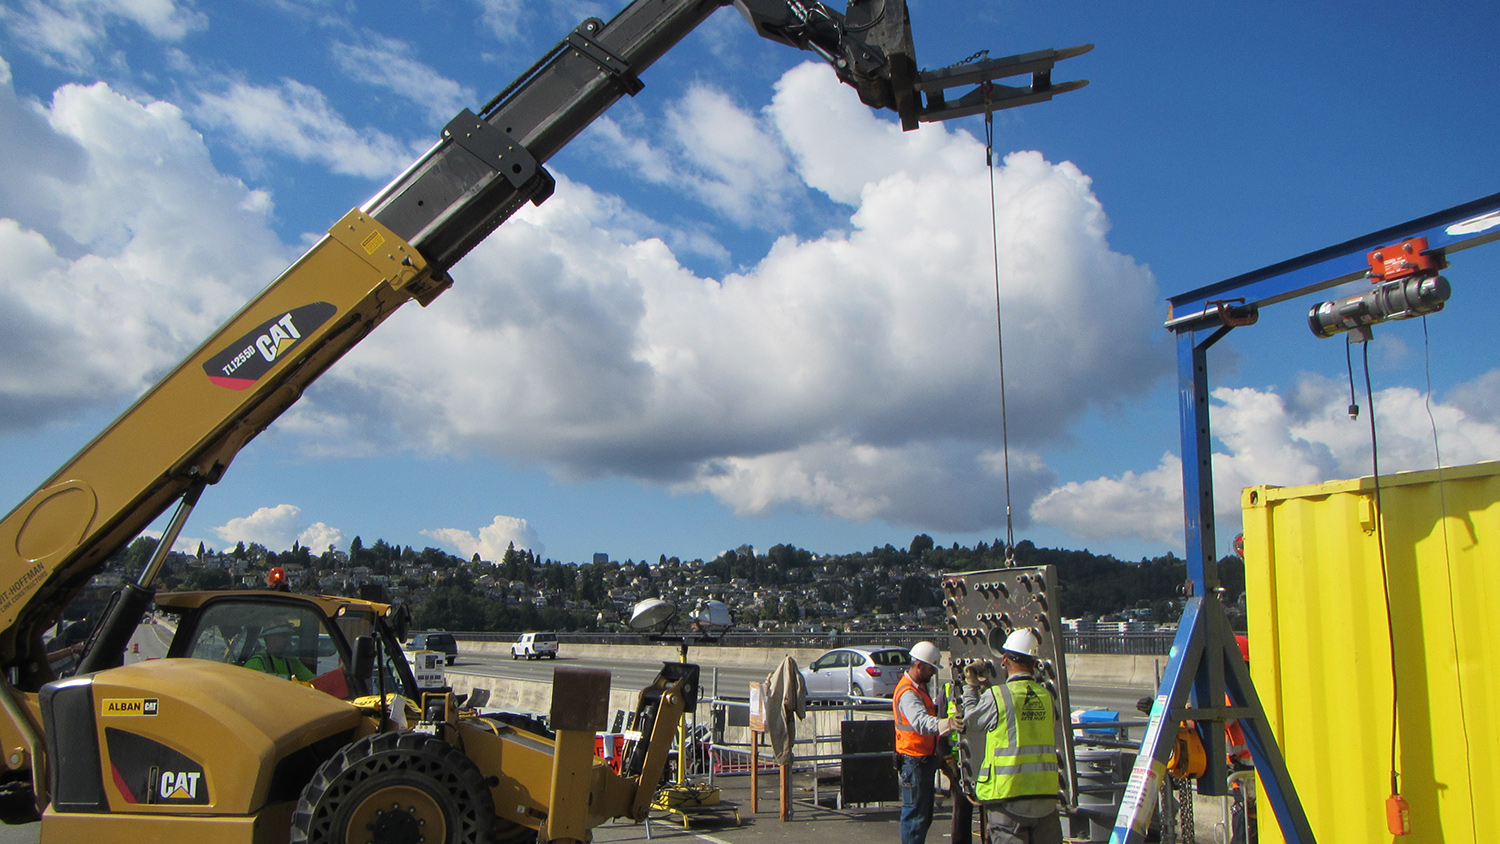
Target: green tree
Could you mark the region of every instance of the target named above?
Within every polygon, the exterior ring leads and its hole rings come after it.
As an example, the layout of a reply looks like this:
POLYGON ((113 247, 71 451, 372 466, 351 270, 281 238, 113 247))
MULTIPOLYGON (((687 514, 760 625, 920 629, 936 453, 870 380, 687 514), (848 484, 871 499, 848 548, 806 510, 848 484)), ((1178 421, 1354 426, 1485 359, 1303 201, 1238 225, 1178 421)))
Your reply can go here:
POLYGON ((184 578, 183 585, 187 590, 225 590, 233 587, 233 580, 229 572, 221 568, 215 567, 200 567, 192 569, 184 578))
POLYGON ((781 601, 780 612, 780 620, 784 623, 795 623, 801 619, 800 609, 796 601, 790 598, 785 598, 781 601))

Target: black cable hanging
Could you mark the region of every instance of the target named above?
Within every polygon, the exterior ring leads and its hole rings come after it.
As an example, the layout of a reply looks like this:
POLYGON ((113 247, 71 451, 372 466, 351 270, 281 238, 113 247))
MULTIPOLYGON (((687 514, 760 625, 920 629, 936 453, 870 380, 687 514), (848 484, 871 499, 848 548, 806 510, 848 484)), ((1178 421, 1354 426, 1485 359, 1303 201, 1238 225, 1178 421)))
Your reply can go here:
POLYGON ((1354 334, 1349 334, 1350 339, 1346 346, 1346 365, 1350 398, 1350 402, 1347 408, 1347 412, 1351 421, 1356 420, 1359 413, 1359 406, 1356 399, 1354 379, 1352 367, 1352 346, 1354 342, 1354 334))
POLYGON ((1399 692, 1396 653, 1396 646, 1387 555, 1384 533, 1384 513, 1381 498, 1381 480, 1375 406, 1373 400, 1369 355, 1370 341, 1367 337, 1362 344, 1366 397, 1369 410, 1368 418, 1371 442, 1375 531, 1380 564, 1390 655, 1390 672, 1392 685, 1391 704, 1390 758, 1390 779, 1392 797, 1400 797, 1399 783, 1400 775, 1397 764, 1397 751, 1399 692))
POLYGON ((986 81, 982 86, 986 103, 985 122, 986 157, 989 179, 989 199, 992 233, 992 249, 994 268, 997 338, 1001 408, 1002 446, 1002 459, 1005 495, 1006 533, 1006 565, 1016 565, 1009 465, 1008 434, 1008 419, 1006 399, 1000 268, 998 249, 998 224, 996 208, 993 111, 991 99, 993 85, 986 81))

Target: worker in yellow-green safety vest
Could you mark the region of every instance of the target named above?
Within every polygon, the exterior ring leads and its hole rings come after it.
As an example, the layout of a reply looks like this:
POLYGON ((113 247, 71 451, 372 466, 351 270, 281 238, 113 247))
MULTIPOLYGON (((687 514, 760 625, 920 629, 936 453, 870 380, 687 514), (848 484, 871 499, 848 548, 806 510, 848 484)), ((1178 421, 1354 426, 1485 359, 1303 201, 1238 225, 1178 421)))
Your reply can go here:
POLYGON ((980 663, 965 666, 964 721, 985 733, 984 757, 977 765, 975 796, 983 808, 989 844, 1061 844, 1063 839, 1058 807, 1060 781, 1055 742, 1057 715, 1050 693, 1034 676, 1040 652, 1040 640, 1031 629, 1017 629, 1007 637, 1000 653, 1005 682, 991 685, 980 663))
POLYGON ((293 652, 294 628, 285 622, 277 622, 268 626, 262 634, 263 647, 243 663, 245 667, 294 680, 305 682, 311 681, 315 675, 293 652))

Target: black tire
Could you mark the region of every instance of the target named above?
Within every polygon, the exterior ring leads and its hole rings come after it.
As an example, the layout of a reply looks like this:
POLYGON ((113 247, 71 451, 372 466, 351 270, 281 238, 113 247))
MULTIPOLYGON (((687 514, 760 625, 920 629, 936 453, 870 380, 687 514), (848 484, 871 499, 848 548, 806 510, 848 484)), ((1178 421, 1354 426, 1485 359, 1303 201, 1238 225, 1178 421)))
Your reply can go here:
POLYGON ((859 697, 866 697, 864 689, 859 685, 857 684, 853 686, 852 692, 854 696, 859 697))
POLYGON ((512 657, 513 661, 517 659, 517 655, 515 651, 513 649, 512 653, 512 657))
POLYGON ((369 736, 345 747, 322 765, 303 791, 292 820, 292 844, 402 844, 423 839, 434 844, 489 844, 496 839, 497 822, 492 795, 479 768, 456 748, 439 739, 420 733, 387 732, 369 736))

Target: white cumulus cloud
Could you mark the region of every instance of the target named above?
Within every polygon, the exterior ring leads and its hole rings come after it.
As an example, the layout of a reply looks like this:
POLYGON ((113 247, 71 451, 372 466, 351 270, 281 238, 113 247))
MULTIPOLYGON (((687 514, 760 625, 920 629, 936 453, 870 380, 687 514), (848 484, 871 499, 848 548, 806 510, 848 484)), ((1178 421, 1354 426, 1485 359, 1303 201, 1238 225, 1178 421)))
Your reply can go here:
POLYGON ((272 550, 283 550, 289 547, 299 531, 297 524, 301 514, 300 508, 290 504, 281 504, 271 507, 261 507, 249 516, 233 518, 223 525, 214 527, 213 531, 221 540, 231 545, 240 542, 261 544, 272 550))
MULTIPOLYGON (((846 115, 820 105, 847 97, 830 72, 796 69, 784 78, 768 117, 799 162, 827 157, 819 129, 827 128, 874 159, 850 165, 865 175, 861 187, 828 185, 838 197, 856 202, 845 229, 808 239, 783 237, 757 265, 719 279, 695 276, 659 239, 629 237, 614 201, 562 177, 552 200, 518 214, 461 263, 459 286, 422 312, 403 312, 347 357, 297 412, 301 432, 350 443, 359 429, 378 443, 396 435, 438 451, 479 450, 544 463, 572 476, 629 475, 711 492, 745 513, 785 508, 962 530, 1003 524, 1004 503, 989 456, 1000 446, 993 269, 983 145, 966 133, 928 125, 917 142, 880 120, 855 121, 864 133, 836 126, 846 115), (941 495, 943 469, 962 477, 941 495)), ((1009 155, 997 174, 1005 308, 1011 443, 1019 455, 1058 441, 1089 402, 1110 403, 1136 396, 1168 370, 1171 358, 1163 337, 1140 327, 1158 323, 1157 291, 1150 271, 1108 247, 1108 221, 1085 176, 1072 164, 1049 162, 1035 152, 1009 155), (1115 317, 1080 332, 1060 330, 1107 298, 1115 317)), ((1032 468, 1012 488, 1018 502, 1052 484, 1045 470, 1032 468)))
POLYGON ((321 554, 331 546, 340 547, 345 544, 342 532, 321 522, 303 523, 301 508, 291 504, 281 504, 260 508, 250 515, 229 520, 226 524, 211 529, 229 547, 241 542, 259 544, 272 551, 279 552, 289 550, 294 543, 307 548, 315 554, 321 554))
POLYGON ((192 3, 180 3, 173 0, 21 0, 0 6, 0 22, 16 36, 16 41, 48 62, 75 71, 86 69, 95 63, 111 30, 124 24, 133 25, 155 39, 167 42, 179 41, 188 34, 207 26, 207 17, 193 8, 192 3))
POLYGON ((647 182, 678 189, 744 227, 783 228, 790 219, 788 207, 805 188, 795 174, 774 125, 766 117, 745 111, 719 89, 700 84, 691 87, 681 101, 671 105, 656 131, 633 134, 609 117, 597 121, 586 137, 605 160, 647 182))
MULTIPOLYGON (((1224 448, 1212 455, 1218 539, 1226 540, 1240 530, 1240 490, 1256 485, 1296 486, 1371 475, 1373 468, 1367 405, 1356 421, 1347 417, 1347 392, 1339 380, 1305 374, 1287 396, 1270 389, 1220 388, 1213 391, 1212 431, 1224 448)), ((1496 384, 1500 371, 1493 370, 1452 390, 1452 401, 1429 403, 1423 393, 1405 386, 1376 391, 1374 399, 1381 474, 1428 469, 1450 466, 1500 459, 1500 415, 1465 410, 1486 406, 1475 398, 1486 386, 1496 384)), ((1032 505, 1031 515, 1038 521, 1088 540, 1127 536, 1151 542, 1178 546, 1183 538, 1183 507, 1180 457, 1168 453, 1153 470, 1063 484, 1047 492, 1032 505)))
POLYGON ((20 161, 6 157, 0 165, 0 245, 9 266, 0 283, 0 430, 36 426, 83 408, 113 403, 140 392, 286 265, 291 254, 267 229, 265 196, 216 171, 201 138, 174 104, 132 100, 103 84, 62 86, 47 105, 17 98, 6 73, 0 85, 0 137, 20 151, 46 149, 50 152, 20 161))
POLYGON ((1046 492, 1031 505, 1030 516, 1039 523, 1066 529, 1082 539, 1095 540, 1129 537, 1152 543, 1174 544, 1180 542, 1183 526, 1181 459, 1176 454, 1165 454, 1155 468, 1139 473, 1128 471, 1117 477, 1065 483, 1046 492))
MULTIPOLYGON (((760 261, 719 279, 697 276, 621 201, 560 176, 557 194, 542 206, 525 208, 463 261, 458 286, 426 309, 404 308, 323 377, 281 425, 314 453, 374 453, 394 447, 455 454, 478 451, 541 464, 570 477, 624 476, 712 493, 745 514, 791 509, 936 529, 981 530, 1004 522, 1003 479, 996 465, 1000 429, 988 180, 980 141, 940 124, 909 135, 868 114, 824 67, 789 71, 768 109, 755 114, 702 87, 667 108, 687 136, 710 137, 716 124, 753 125, 781 155, 766 173, 824 191, 850 208, 842 226, 813 236, 783 236, 760 261)), ((202 141, 175 105, 130 100, 101 85, 60 88, 51 105, 22 101, 0 87, 0 126, 39 149, 61 139, 56 157, 3 167, 4 183, 46 198, 34 204, 9 202, 0 188, 0 234, 15 272, 0 280, 0 314, 11 341, 0 348, 1 425, 33 424, 139 388, 284 267, 293 253, 269 232, 269 199, 213 169, 202 141), (76 340, 71 355, 41 357, 57 375, 39 379, 27 344, 58 343, 59 332, 76 340)), ((997 171, 1014 499, 1023 522, 1032 497, 1056 483, 1036 454, 1067 437, 1068 425, 1091 404, 1131 400, 1168 371, 1172 359, 1163 335, 1140 328, 1160 321, 1151 271, 1108 246, 1108 219, 1085 174, 1073 165, 1023 151, 1007 157, 997 171), (1083 332, 1060 330, 1107 295, 1114 317, 1083 332)), ((393 142, 350 129, 315 91, 289 81, 274 89, 235 86, 192 112, 243 144, 314 160, 343 143, 359 173, 394 169, 404 158, 393 142)), ((711 174, 725 193, 724 206, 768 201, 760 183, 722 178, 750 153, 730 143, 675 167, 711 174)))
POLYGON ((471 557, 477 553, 481 560, 497 563, 502 560, 507 549, 513 544, 517 550, 529 550, 540 557, 545 548, 538 541, 537 532, 523 519, 498 514, 490 524, 481 528, 477 536, 472 532, 454 528, 441 528, 420 531, 423 535, 433 538, 443 545, 457 550, 460 556, 471 557))
POLYGON ((387 177, 400 171, 414 158, 417 148, 402 143, 382 131, 351 127, 318 89, 292 79, 283 79, 277 88, 234 81, 221 93, 204 93, 194 112, 195 118, 226 133, 231 143, 243 153, 254 155, 273 153, 320 164, 335 173, 371 178, 387 177))
POLYGON ((345 545, 345 540, 341 531, 322 522, 314 522, 303 529, 297 536, 297 543, 303 547, 310 549, 315 555, 320 554, 330 549, 339 549, 345 545))
POLYGON ((425 111, 429 120, 438 125, 444 124, 466 106, 476 106, 474 90, 441 75, 434 68, 416 59, 411 44, 364 30, 356 39, 335 41, 331 46, 332 55, 342 71, 352 80, 387 90, 425 111))

